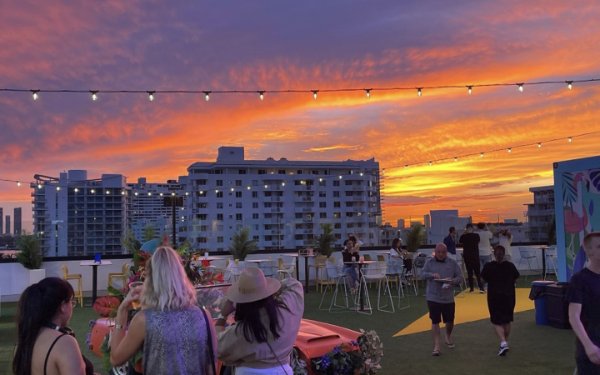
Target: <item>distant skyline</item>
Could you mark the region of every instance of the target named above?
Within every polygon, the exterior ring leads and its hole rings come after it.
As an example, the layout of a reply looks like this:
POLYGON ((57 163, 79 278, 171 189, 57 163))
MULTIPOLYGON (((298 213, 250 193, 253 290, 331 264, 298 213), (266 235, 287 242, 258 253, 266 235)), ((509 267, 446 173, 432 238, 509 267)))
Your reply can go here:
MULTIPOLYGON (((247 158, 309 160, 376 159, 384 171, 384 220, 395 225, 398 218, 420 220, 432 209, 458 209, 460 216, 472 216, 475 221, 524 220, 525 204, 533 202, 529 187, 552 185, 552 163, 597 155, 600 132, 568 143, 566 137, 600 130, 600 83, 579 84, 568 90, 565 85, 527 85, 521 94, 516 87, 479 87, 467 96, 466 85, 600 78, 600 4, 595 1, 550 2, 544 1, 435 1, 375 2, 342 1, 285 3, 273 0, 256 3, 174 2, 101 2, 89 3, 20 1, 2 4, 0 15, 0 88, 114 90, 244 90, 333 89, 347 87, 416 87, 408 91, 373 92, 369 100, 361 92, 319 93, 317 100, 306 94, 273 94, 260 101, 257 95, 212 95, 207 103, 203 96, 163 94, 150 103, 146 95, 103 94, 93 103, 87 94, 43 94, 35 103, 29 93, 0 93, 0 178, 30 182, 36 173, 54 176, 67 169, 87 169, 92 178, 104 173, 123 173, 130 183, 143 176, 154 183, 177 178, 194 162, 215 160, 219 145, 245 146, 247 158), (486 151, 484 158, 477 156, 428 165, 427 161, 486 151), (416 95, 417 86, 458 85, 466 89, 423 90, 421 98, 416 95), (516 146, 559 138, 564 140, 525 148, 516 146), (513 152, 486 152, 514 147, 513 152), (406 169, 404 164, 424 163, 406 169)), ((0 181, 0 206, 11 213, 16 205, 23 207, 23 228, 31 229, 31 200, 29 187, 0 181)))

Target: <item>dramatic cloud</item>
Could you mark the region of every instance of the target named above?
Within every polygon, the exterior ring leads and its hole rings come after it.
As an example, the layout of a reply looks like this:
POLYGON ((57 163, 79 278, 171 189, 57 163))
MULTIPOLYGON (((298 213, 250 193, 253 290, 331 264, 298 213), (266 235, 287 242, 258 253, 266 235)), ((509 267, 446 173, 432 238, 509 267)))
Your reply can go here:
MULTIPOLYGON (((600 55, 600 5, 592 1, 576 1, 563 4, 544 1, 377 2, 317 1, 291 3, 272 0, 259 2, 216 3, 212 2, 171 3, 147 1, 85 3, 20 1, 0 5, 0 88, 101 90, 98 101, 93 103, 87 94, 41 93, 39 101, 31 101, 31 93, 0 92, 0 179, 30 181, 35 172, 54 176, 66 169, 88 169, 92 178, 104 173, 123 173, 131 182, 142 175, 155 182, 178 178, 193 161, 214 161, 219 145, 245 146, 248 159, 285 158, 292 160, 339 160, 376 158, 383 170, 385 221, 407 218, 419 219, 431 209, 459 208, 461 216, 473 216, 475 220, 523 219, 524 205, 532 200, 529 187, 552 184, 552 162, 597 155, 600 87, 597 83, 578 84, 570 92, 564 85, 526 85, 522 94, 515 87, 475 87, 471 96, 466 93, 466 85, 597 78, 600 55), (157 93, 155 102, 148 102, 146 90, 212 90, 209 103, 202 95, 157 93), (261 102, 256 91, 261 90, 320 90, 317 101, 308 93, 267 93, 261 102), (457 89, 424 89, 422 98, 416 96, 416 87, 457 85, 457 89), (364 91, 324 92, 341 88, 374 88, 369 99, 364 91), (141 90, 139 94, 108 94, 102 90, 141 90), (220 95, 217 90, 250 90, 246 94, 220 95), (567 144, 566 137, 592 132, 567 144), (399 86, 408 90, 376 90, 399 86), (530 144, 544 141, 541 148, 530 144)), ((13 183, 0 183, 0 207, 29 206, 30 191, 13 183)))

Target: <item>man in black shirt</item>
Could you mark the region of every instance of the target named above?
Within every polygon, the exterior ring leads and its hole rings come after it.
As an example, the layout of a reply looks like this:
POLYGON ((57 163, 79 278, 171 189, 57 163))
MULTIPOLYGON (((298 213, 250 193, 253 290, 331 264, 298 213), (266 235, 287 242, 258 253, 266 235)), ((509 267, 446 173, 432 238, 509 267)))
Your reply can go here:
POLYGON ((600 374, 600 232, 591 232, 584 237, 583 246, 589 262, 587 266, 572 276, 567 297, 569 302, 569 321, 577 338, 576 345, 576 359, 578 375, 600 374))
POLYGON ((479 250, 478 246, 480 239, 479 235, 473 232, 473 225, 469 222, 466 226, 466 232, 460 237, 459 241, 462 245, 463 249, 463 258, 468 275, 468 280, 470 289, 470 293, 474 291, 473 274, 475 274, 480 293, 484 293, 483 284, 480 277, 480 273, 479 250))

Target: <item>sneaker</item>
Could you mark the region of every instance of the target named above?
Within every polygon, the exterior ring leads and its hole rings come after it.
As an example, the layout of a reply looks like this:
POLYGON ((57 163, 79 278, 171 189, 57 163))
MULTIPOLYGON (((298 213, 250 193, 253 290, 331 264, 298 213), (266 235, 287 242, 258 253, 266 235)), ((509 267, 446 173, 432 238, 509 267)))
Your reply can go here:
POLYGON ((474 289, 470 289, 469 292, 469 293, 473 293, 474 291, 474 289))
POLYGON ((498 356, 505 356, 506 354, 509 350, 509 347, 506 343, 505 345, 501 345, 498 352, 498 356))
POLYGON ((487 292, 483 289, 480 289, 479 292, 480 294, 484 294, 487 292))

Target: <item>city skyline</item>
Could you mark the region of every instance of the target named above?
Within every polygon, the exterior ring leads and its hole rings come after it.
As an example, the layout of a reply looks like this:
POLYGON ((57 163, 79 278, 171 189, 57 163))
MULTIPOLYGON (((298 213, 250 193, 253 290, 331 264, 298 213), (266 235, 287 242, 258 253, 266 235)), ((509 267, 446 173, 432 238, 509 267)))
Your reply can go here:
POLYGON ((30 182, 36 173, 51 175, 70 169, 87 169, 92 177, 105 173, 123 173, 131 183, 141 176, 155 183, 178 178, 194 162, 215 160, 219 145, 244 146, 250 159, 329 160, 333 161, 377 159, 384 173, 384 221, 394 224, 398 218, 420 220, 432 209, 458 209, 461 216, 472 216, 475 221, 514 218, 523 221, 524 204, 532 202, 530 187, 552 185, 552 163, 597 155, 600 85, 596 83, 575 84, 571 91, 564 84, 524 86, 522 94, 516 87, 476 87, 469 96, 465 85, 497 83, 574 80, 598 78, 600 5, 592 1, 577 1, 566 4, 509 1, 479 2, 377 3, 342 2, 287 4, 271 1, 256 4, 238 3, 234 12, 225 4, 198 3, 175 6, 171 4, 107 3, 79 6, 67 2, 48 4, 21 2, 3 6, 0 47, 0 87, 30 89, 167 90, 242 90, 331 89, 351 87, 424 87, 461 84, 465 89, 424 89, 420 98, 415 90, 373 92, 369 99, 361 92, 319 93, 316 100, 309 94, 267 94, 262 102, 257 95, 212 95, 207 103, 202 95, 160 94, 151 103, 146 95, 101 94, 95 103, 85 94, 42 94, 34 103, 30 93, 0 93, 0 111, 3 133, 0 139, 0 178, 23 181, 23 186, 0 181, 0 205, 11 213, 14 207, 23 207, 23 228, 30 229, 30 182), (454 156, 485 152, 484 158, 473 156, 452 161, 454 156), (593 132, 567 143, 567 137, 593 132), (542 147, 517 147, 542 141, 542 147), (450 159, 430 166, 428 160, 450 159))

